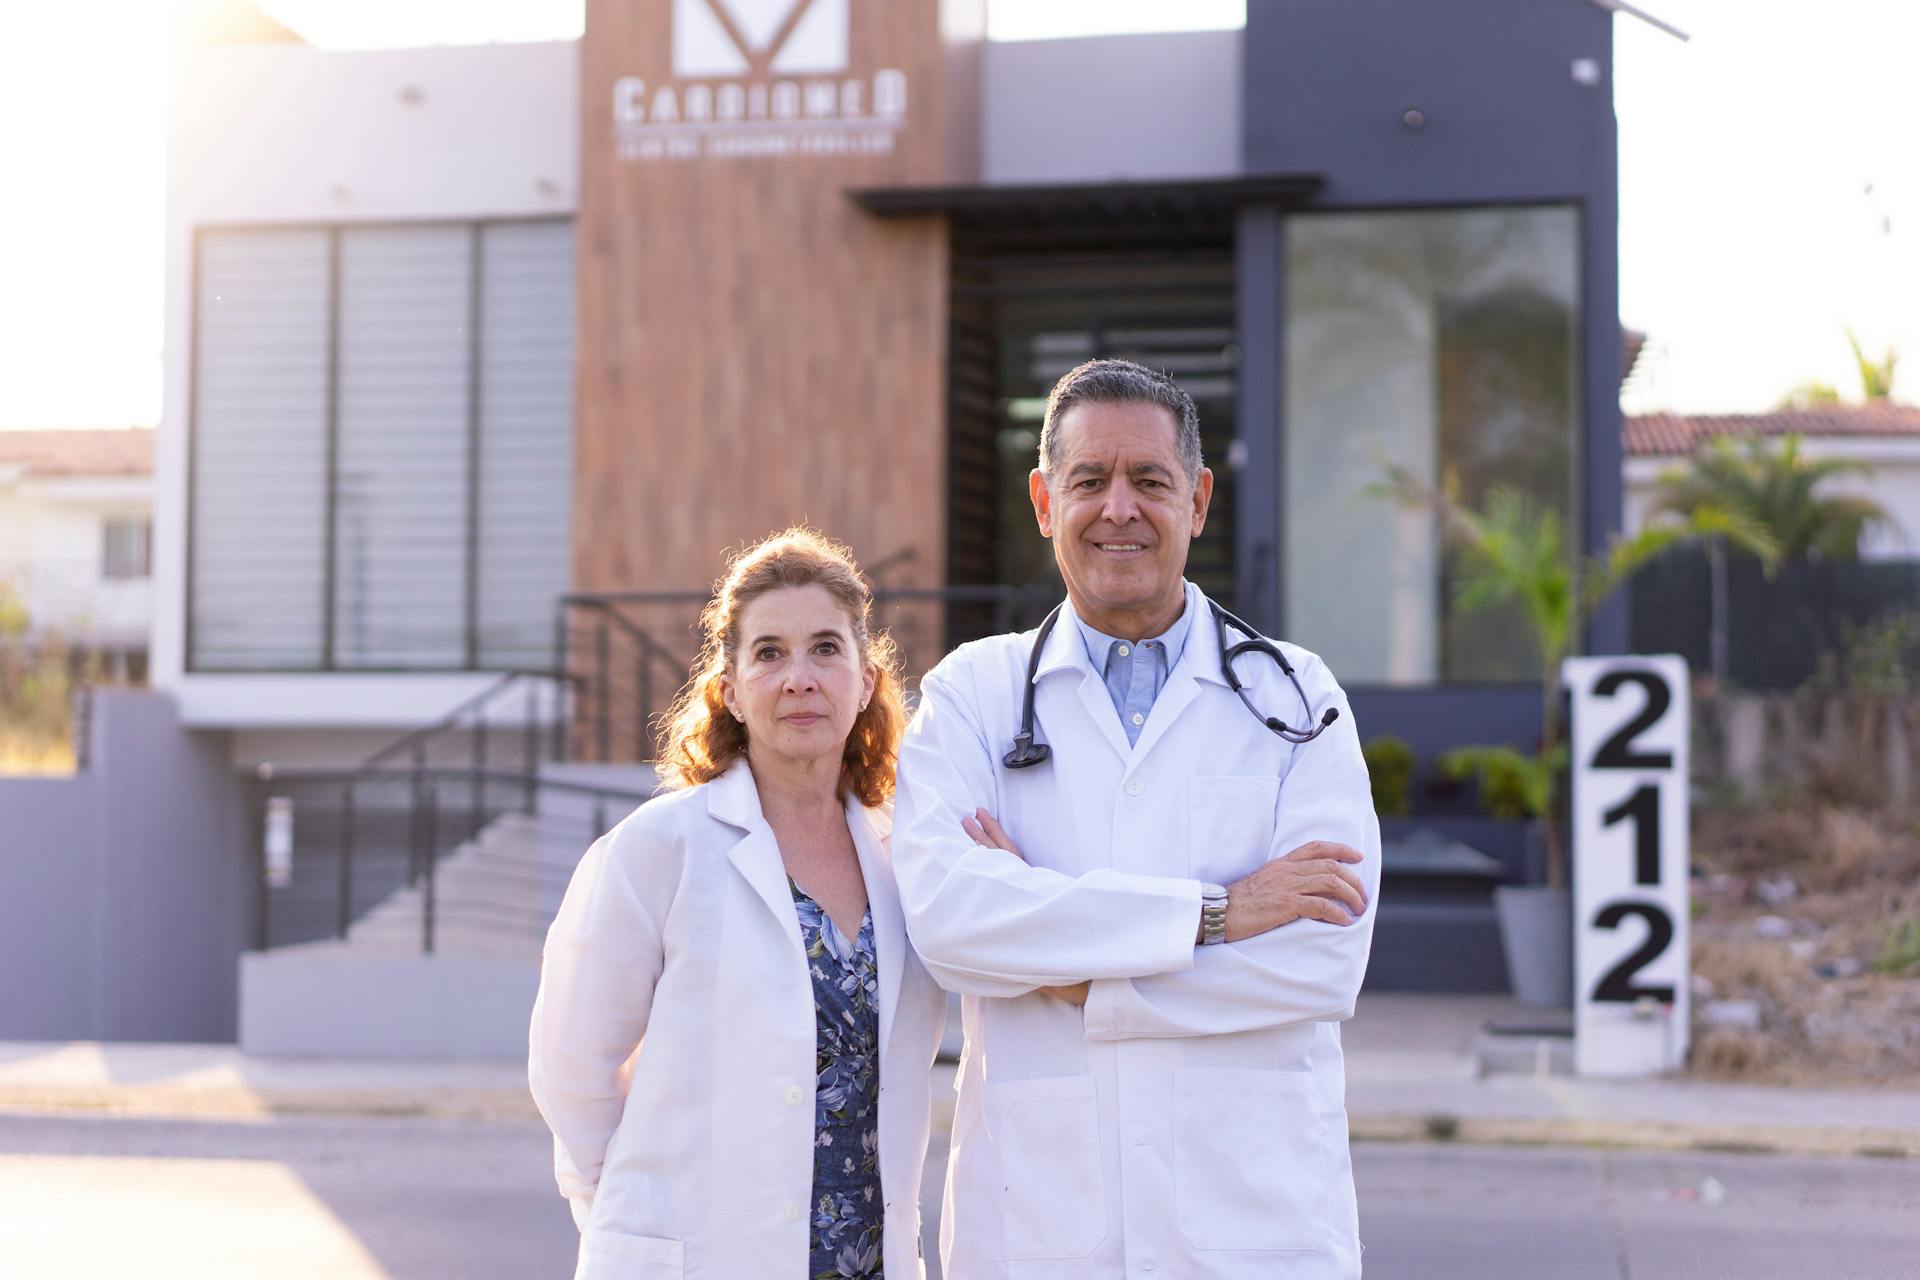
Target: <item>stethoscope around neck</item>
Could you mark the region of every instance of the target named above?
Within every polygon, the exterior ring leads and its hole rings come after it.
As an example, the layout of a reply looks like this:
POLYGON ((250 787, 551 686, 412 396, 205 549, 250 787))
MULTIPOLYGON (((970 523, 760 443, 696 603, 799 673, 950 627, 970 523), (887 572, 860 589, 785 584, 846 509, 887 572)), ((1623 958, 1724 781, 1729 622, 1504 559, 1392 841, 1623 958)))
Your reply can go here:
MULTIPOLYGON (((1221 652, 1221 669, 1225 681, 1253 717, 1282 740, 1298 745, 1314 740, 1338 719, 1338 708, 1327 708, 1318 723, 1304 729, 1291 727, 1274 716, 1264 716, 1257 710, 1234 669, 1234 661, 1251 650, 1271 657, 1294 686, 1312 725, 1312 707, 1290 663, 1276 645, 1262 637, 1251 627, 1213 601, 1207 601, 1215 621, 1221 652), (1227 629, 1229 625, 1250 638, 1229 646, 1227 642, 1227 629)), ((1035 742, 1034 706, 1038 665, 1045 645, 1065 606, 1064 602, 1047 614, 1032 644, 1026 673, 1020 731, 1015 735, 1013 749, 1003 756, 1003 764, 1010 769, 1030 768, 1051 758, 1050 745, 1035 742)))

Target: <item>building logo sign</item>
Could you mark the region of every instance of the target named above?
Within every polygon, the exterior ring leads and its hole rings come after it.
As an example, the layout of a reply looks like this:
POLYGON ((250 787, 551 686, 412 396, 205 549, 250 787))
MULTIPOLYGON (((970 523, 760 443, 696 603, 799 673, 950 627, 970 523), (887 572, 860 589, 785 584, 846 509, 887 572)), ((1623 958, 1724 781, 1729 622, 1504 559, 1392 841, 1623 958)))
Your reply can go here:
POLYGON ((622 159, 645 161, 779 156, 888 154, 907 118, 907 77, 901 70, 884 68, 863 74, 850 67, 851 0, 671 0, 671 79, 653 86, 637 74, 623 77, 614 84, 612 106, 616 146, 622 159))

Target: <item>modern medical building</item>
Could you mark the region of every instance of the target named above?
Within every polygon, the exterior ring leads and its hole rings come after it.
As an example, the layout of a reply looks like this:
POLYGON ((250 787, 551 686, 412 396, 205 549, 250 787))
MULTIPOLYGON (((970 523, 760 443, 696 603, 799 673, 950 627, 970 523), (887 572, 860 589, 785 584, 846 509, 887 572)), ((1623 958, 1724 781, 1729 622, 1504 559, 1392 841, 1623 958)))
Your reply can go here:
MULTIPOLYGON (((1515 616, 1461 611, 1434 519, 1378 495, 1390 463, 1474 501, 1505 485, 1560 513, 1577 545, 1601 548, 1622 520, 1612 3, 1570 0, 1250 0, 1243 30, 988 43, 982 0, 589 0, 577 43, 326 52, 244 14, 178 51, 170 113, 165 407, 157 460, 154 681, 237 770, 347 765, 481 697, 509 672, 566 673, 566 695, 527 694, 529 757, 631 761, 692 652, 687 622, 728 547, 802 519, 849 541, 872 572, 918 669, 953 641, 1022 619, 1054 580, 1024 495, 1045 393, 1060 373, 1091 356, 1119 355, 1172 371, 1198 399, 1217 498, 1190 575, 1248 619, 1323 654, 1351 693, 1363 734, 1406 737, 1423 759, 1459 742, 1532 742, 1539 719, 1538 659, 1515 616)), ((1585 623, 1589 647, 1624 648, 1627 619, 1617 603, 1585 623)), ((1487 839, 1509 880, 1531 874, 1517 850, 1487 839)), ((1379 961, 1392 969, 1396 934, 1382 918, 1379 961)))

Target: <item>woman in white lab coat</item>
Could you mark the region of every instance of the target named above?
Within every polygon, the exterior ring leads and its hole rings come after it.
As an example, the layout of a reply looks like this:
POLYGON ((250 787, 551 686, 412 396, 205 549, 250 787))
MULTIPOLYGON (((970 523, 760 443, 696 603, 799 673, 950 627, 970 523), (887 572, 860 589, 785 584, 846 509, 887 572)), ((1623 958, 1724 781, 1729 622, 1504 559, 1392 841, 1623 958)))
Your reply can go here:
POLYGON ((531 1092, 554 1133, 557 1182, 583 1232, 575 1280, 699 1277, 722 1280, 921 1276, 918 1191, 929 1133, 929 1069, 945 1019, 945 999, 908 947, 887 848, 895 756, 905 720, 895 647, 869 630, 871 593, 846 549, 808 530, 787 530, 735 556, 702 618, 703 651, 662 736, 659 770, 670 792, 646 804, 588 850, 548 935, 530 1039, 531 1092))

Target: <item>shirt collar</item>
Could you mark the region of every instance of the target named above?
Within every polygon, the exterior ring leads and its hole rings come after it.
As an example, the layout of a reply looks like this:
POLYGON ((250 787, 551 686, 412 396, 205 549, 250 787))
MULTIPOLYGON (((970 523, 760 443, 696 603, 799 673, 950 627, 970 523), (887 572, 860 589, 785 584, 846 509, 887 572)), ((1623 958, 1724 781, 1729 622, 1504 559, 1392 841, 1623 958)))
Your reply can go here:
MULTIPOLYGON (((1168 628, 1157 636, 1143 638, 1139 643, 1143 645, 1151 641, 1158 641, 1164 648, 1164 670, 1171 672, 1182 656, 1197 608, 1198 589, 1190 582, 1184 582, 1183 611, 1168 628)), ((1123 638, 1110 636, 1092 627, 1074 611, 1074 619, 1096 674, 1105 672, 1114 645, 1123 642, 1123 638)))

